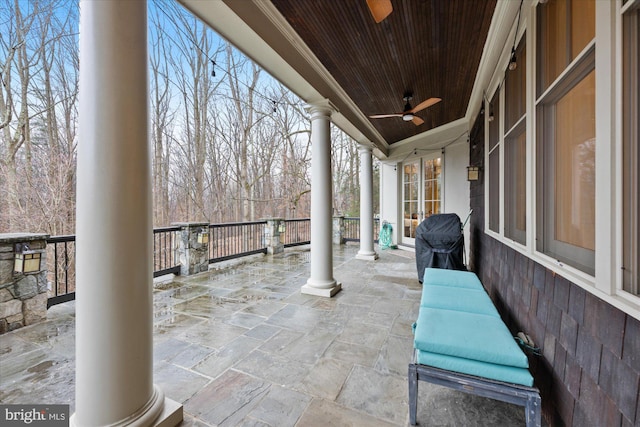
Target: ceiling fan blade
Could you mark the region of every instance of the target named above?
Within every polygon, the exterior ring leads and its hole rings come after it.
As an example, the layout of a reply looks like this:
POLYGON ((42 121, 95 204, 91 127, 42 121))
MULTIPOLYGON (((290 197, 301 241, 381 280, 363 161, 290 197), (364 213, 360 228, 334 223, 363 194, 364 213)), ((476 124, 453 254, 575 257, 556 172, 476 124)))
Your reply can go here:
POLYGON ((387 17, 393 10, 391 0, 367 0, 367 4, 374 19, 376 23, 379 23, 387 17))
POLYGON ((404 115, 401 113, 395 113, 391 114, 381 114, 368 116, 371 118, 384 118, 397 117, 401 117, 404 115))
POLYGON ((418 105, 409 111, 409 112, 414 113, 418 112, 435 104, 441 101, 441 99, 439 98, 429 98, 418 105))
POLYGON ((414 116, 412 120, 413 123, 417 126, 419 126, 423 124, 424 122, 424 120, 417 116, 414 116))

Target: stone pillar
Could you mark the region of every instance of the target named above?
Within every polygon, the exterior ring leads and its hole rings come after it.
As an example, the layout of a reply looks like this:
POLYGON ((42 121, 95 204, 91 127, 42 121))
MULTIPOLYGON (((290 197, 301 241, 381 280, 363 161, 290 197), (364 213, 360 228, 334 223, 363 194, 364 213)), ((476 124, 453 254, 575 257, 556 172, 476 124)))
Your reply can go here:
POLYGON ((340 245, 344 244, 345 242, 344 236, 345 232, 344 220, 344 216, 333 216, 333 224, 332 228, 333 232, 333 238, 332 240, 333 244, 340 245))
POLYGON ((372 161, 372 148, 361 144, 359 148, 360 158, 360 249, 356 257, 357 259, 370 260, 376 260, 378 256, 374 249, 373 228, 373 184, 372 161))
POLYGON ((80 5, 80 40, 79 139, 77 159, 76 292, 76 411, 69 420, 75 426, 119 425, 174 426, 182 421, 182 406, 164 397, 163 392, 153 384, 153 301, 152 297, 153 261, 151 162, 148 126, 148 106, 147 1, 112 2, 83 0, 80 5))
POLYGON ((50 236, 43 234, 18 233, 0 234, 0 334, 25 326, 34 324, 46 319, 48 294, 47 296, 47 278, 46 239, 50 236), (35 271, 24 273, 14 271, 16 250, 21 251, 33 251, 38 253, 40 257, 40 268, 35 271))
POLYGON ((266 219, 267 223, 264 230, 265 244, 268 254, 275 254, 284 252, 284 244, 285 220, 281 218, 270 218, 266 219))
POLYGON ((191 222, 187 223, 175 223, 171 225, 182 227, 177 233, 177 238, 178 246, 176 249, 178 252, 178 258, 181 265, 180 274, 186 276, 208 271, 209 261, 209 224, 205 222, 191 222))
POLYGON ((341 290, 341 284, 336 282, 333 276, 332 228, 332 187, 330 118, 333 108, 327 100, 322 102, 310 105, 309 110, 311 114, 312 169, 311 188, 311 260, 310 264, 311 276, 301 289, 302 293, 320 296, 331 297, 341 290))

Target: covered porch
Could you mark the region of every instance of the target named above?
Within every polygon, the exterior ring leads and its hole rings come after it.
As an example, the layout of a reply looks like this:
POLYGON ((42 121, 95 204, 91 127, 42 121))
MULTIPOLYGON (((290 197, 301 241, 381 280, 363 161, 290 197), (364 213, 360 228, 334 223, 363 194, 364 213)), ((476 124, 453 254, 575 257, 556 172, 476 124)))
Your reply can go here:
MULTIPOLYGON (((290 248, 278 255, 255 255, 214 265, 208 272, 153 284, 153 373, 155 382, 169 398, 184 405, 184 425, 306 426, 333 425, 403 426, 408 422, 406 369, 413 349, 411 326, 417 315, 421 289, 416 277, 415 260, 411 252, 396 250, 382 250, 378 261, 356 260, 357 245, 347 244, 333 247, 336 278, 342 282, 343 290, 332 299, 303 295, 299 290, 311 271, 309 247, 290 248)), ((0 365, 3 371, 0 398, 3 403, 43 402, 69 404, 71 412, 75 412, 75 301, 51 307, 46 322, 16 330, 2 336, 0 347, 0 365)), ((513 426, 524 425, 524 411, 521 407, 458 392, 421 382, 418 418, 422 425, 513 426)))
MULTIPOLYGON (((636 425, 640 419, 640 301, 637 288, 638 232, 638 56, 639 0, 577 2, 566 0, 422 2, 394 0, 395 10, 381 25, 373 23, 364 2, 237 1, 180 1, 192 12, 301 97, 311 114, 312 162, 311 255, 276 255, 271 268, 262 263, 220 273, 224 282, 220 286, 206 283, 216 272, 157 290, 151 301, 151 265, 141 268, 139 260, 151 259, 146 72, 146 13, 138 3, 86 2, 81 48, 85 79, 81 81, 81 143, 78 155, 78 279, 85 293, 78 296, 78 331, 72 330, 72 313, 62 314, 63 325, 47 322, 50 329, 27 328, 41 344, 28 343, 15 332, 7 336, 35 357, 34 365, 12 369, 48 381, 55 379, 54 362, 36 356, 56 353, 46 343, 61 330, 71 330, 59 347, 68 353, 72 335, 78 339, 75 411, 78 425, 161 417, 163 395, 184 405, 187 420, 215 425, 348 424, 406 424, 405 372, 419 292, 413 262, 406 253, 375 251, 372 242, 339 251, 331 242, 331 197, 330 124, 337 125, 361 145, 361 218, 372 218, 371 156, 381 159, 380 220, 394 224, 394 243, 411 246, 411 230, 428 210, 423 180, 414 199, 405 166, 421 169, 439 159, 443 168, 439 210, 465 216, 473 208, 468 233, 470 269, 477 273, 510 329, 528 331, 543 352, 531 370, 542 393, 545 418, 553 425, 636 425), (575 45, 555 64, 544 54, 574 37, 575 45), (411 109, 434 96, 443 100, 420 113, 418 124, 411 109), (574 136, 561 139, 552 124, 567 124, 574 136), (555 236, 557 219, 568 227, 567 236, 555 236), (123 247, 114 236, 124 236, 141 244, 123 247), (96 230, 107 237, 97 251, 93 245, 96 230), (124 358, 133 347, 141 356, 133 364, 124 358), (466 166, 476 166, 477 178, 468 183, 466 166), (121 400, 105 409, 104 392, 121 400), (576 153, 561 158, 558 146, 576 153), (562 25, 574 18, 589 25, 562 25), (562 118, 554 116, 567 98, 562 118), (96 273, 95 258, 106 260, 96 273), (266 274, 276 265, 281 276, 266 274), (132 288, 131 299, 117 299, 132 288), (552 159, 560 168, 545 169, 552 159), (564 210, 555 200, 570 201, 564 210), (570 180, 559 171, 572 169, 570 180), (296 419, 276 418, 286 412, 296 419), (248 274, 235 283, 234 274, 248 274), (284 401, 287 411, 275 410, 284 401), (304 262, 287 264, 293 257, 304 262)), ((482 407, 465 419, 470 397, 423 385, 419 416, 425 424, 497 424, 524 423, 509 407, 478 400, 482 407)), ((362 236, 372 236, 372 222, 362 225, 362 236)))

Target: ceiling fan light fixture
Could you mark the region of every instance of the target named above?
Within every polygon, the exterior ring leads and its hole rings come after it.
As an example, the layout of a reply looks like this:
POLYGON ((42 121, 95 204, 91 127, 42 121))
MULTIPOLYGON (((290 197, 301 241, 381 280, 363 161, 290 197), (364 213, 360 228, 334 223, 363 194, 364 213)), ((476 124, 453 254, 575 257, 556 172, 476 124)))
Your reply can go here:
POLYGON ((441 101, 441 98, 430 98, 422 102, 415 107, 411 107, 410 101, 413 95, 409 92, 405 92, 403 99, 405 102, 404 110, 402 112, 386 114, 380 114, 370 115, 369 118, 376 119, 396 117, 400 117, 406 122, 413 122, 417 126, 424 124, 424 120, 415 114, 441 101))

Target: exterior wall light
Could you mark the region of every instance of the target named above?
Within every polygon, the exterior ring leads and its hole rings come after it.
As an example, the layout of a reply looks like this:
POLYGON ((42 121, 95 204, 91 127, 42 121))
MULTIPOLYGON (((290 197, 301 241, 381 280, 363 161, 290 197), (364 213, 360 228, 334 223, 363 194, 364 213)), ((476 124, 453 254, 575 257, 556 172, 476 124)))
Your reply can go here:
POLYGON ((197 242, 200 244, 208 244, 209 240, 209 233, 203 230, 198 233, 197 234, 197 242))
POLYGON ((480 167, 476 166, 468 166, 467 169, 467 180, 470 181, 478 181, 480 178, 480 167))
POLYGON ((43 250, 31 250, 27 243, 17 243, 15 247, 14 272, 21 273, 23 274, 37 272, 41 270, 41 263, 43 250))

